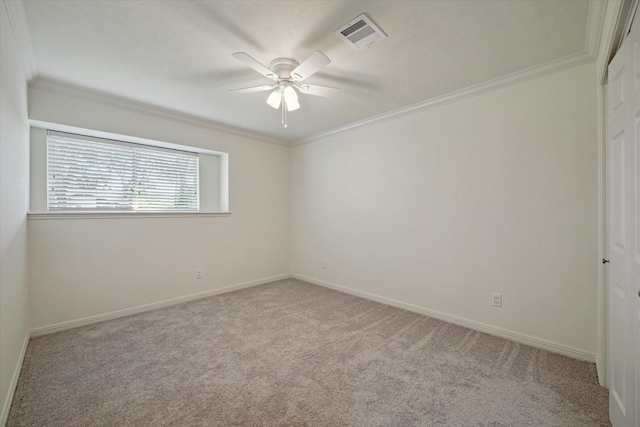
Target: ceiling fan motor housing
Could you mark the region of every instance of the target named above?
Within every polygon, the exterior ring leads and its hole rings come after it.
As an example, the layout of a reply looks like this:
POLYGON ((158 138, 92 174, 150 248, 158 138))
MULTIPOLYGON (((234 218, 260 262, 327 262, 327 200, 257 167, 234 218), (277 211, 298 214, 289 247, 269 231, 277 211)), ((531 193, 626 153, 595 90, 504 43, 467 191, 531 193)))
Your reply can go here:
POLYGON ((275 73, 279 80, 287 80, 292 78, 291 73, 299 64, 298 62, 292 59, 288 58, 277 58, 270 62, 270 69, 275 73))

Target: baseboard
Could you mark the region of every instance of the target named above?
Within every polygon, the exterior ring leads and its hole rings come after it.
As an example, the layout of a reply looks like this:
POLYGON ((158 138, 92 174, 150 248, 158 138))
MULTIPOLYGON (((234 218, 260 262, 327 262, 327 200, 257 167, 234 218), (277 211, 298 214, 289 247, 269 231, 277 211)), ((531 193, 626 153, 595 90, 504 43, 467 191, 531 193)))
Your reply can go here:
POLYGON ((9 389, 2 406, 2 411, 0 414, 0 426, 4 426, 6 425, 9 413, 13 399, 17 385, 19 377, 30 338, 30 334, 25 334, 25 336, 18 361, 15 368, 9 388, 9 389))
POLYGON ((447 314, 415 305, 406 303, 377 295, 357 290, 298 274, 292 273, 291 277, 321 286, 381 303, 445 321, 475 330, 503 338, 577 359, 595 363, 596 359, 595 354, 573 347, 501 328, 482 323, 456 316, 447 314))
POLYGON ((349 294, 417 313, 514 341, 592 363, 596 363, 596 355, 580 349, 528 335, 448 314, 370 293, 356 290, 347 287, 298 274, 293 273, 273 276, 230 286, 130 308, 32 329, 30 333, 31 338, 54 333, 91 324, 166 307, 189 301, 289 278, 294 278, 349 294))
POLYGON ((31 338, 50 334, 105 321, 158 309, 198 299, 251 287, 279 280, 290 278, 290 274, 282 274, 220 288, 157 302, 111 312, 45 326, 31 329, 30 334, 31 338))

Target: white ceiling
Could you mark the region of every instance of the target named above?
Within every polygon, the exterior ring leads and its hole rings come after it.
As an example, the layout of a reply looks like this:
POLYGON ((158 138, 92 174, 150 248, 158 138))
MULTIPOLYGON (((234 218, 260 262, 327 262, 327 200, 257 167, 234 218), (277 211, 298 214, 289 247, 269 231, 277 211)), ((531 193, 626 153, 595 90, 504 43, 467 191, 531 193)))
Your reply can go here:
POLYGON ((528 0, 518 1, 460 0, 438 1, 89 1, 25 0, 24 5, 38 78, 56 81, 153 105, 282 141, 292 142, 526 69, 585 52, 588 44, 589 1, 528 0), (266 65, 275 57, 290 57, 301 62, 316 50, 323 51, 333 62, 304 82, 341 88, 343 93, 335 100, 306 95, 300 97, 301 109, 291 113, 287 130, 280 123, 280 112, 264 103, 269 93, 233 94, 229 89, 270 84, 269 80, 232 58, 232 52, 244 51, 266 65), (354 50, 336 36, 332 31, 364 12, 387 34, 388 38, 363 51, 354 50))

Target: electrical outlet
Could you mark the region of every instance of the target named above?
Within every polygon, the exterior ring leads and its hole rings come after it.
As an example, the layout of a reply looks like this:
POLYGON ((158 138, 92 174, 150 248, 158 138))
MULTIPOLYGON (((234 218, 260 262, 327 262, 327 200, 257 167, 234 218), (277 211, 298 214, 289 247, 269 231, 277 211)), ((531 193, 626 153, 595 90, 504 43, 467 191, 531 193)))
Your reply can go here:
POLYGON ((323 258, 321 265, 322 269, 327 269, 327 261, 324 259, 323 258))
POLYGON ((501 294, 497 293, 493 293, 492 295, 493 301, 493 306, 500 307, 502 306, 502 298, 501 294))
POLYGON ((203 276, 203 272, 201 268, 197 268, 196 271, 196 279, 201 279, 203 276))

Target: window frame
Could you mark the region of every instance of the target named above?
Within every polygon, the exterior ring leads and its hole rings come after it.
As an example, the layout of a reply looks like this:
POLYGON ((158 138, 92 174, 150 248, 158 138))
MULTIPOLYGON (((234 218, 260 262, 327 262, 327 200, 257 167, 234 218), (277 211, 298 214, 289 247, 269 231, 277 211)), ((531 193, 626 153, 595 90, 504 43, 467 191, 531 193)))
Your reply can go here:
POLYGON ((28 219, 67 219, 78 218, 89 219, 112 218, 152 218, 226 216, 230 215, 229 204, 229 153, 207 149, 199 147, 160 141, 125 135, 87 129, 34 120, 30 120, 31 130, 31 174, 30 207, 28 214, 28 219), (199 211, 189 211, 167 210, 158 211, 148 210, 139 211, 125 210, 110 210, 106 211, 90 210, 62 210, 48 211, 48 205, 47 132, 48 130, 79 135, 94 138, 148 146, 152 148, 161 148, 198 153, 201 160, 206 159, 210 164, 206 167, 200 167, 199 176, 199 211), (206 178, 203 183, 203 172, 206 178))

